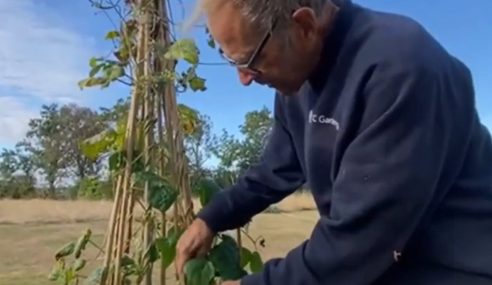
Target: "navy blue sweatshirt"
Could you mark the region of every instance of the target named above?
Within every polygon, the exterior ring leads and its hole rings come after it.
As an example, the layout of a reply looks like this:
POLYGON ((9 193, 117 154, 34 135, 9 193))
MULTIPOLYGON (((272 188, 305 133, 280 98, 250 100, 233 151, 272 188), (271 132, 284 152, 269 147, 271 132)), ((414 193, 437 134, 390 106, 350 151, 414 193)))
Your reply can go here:
POLYGON ((247 171, 233 187, 219 193, 198 215, 215 231, 219 232, 244 225, 254 216, 287 196, 306 183, 312 191, 320 216, 309 238, 281 258, 270 259, 262 272, 246 276, 241 280, 241 285, 329 285, 406 284, 419 285, 436 284, 471 285, 492 284, 492 144, 490 134, 480 121, 475 108, 474 89, 471 74, 467 67, 443 48, 416 22, 403 16, 370 10, 345 0, 342 5, 333 30, 327 37, 322 59, 317 68, 295 96, 275 95, 274 128, 261 160, 247 171))

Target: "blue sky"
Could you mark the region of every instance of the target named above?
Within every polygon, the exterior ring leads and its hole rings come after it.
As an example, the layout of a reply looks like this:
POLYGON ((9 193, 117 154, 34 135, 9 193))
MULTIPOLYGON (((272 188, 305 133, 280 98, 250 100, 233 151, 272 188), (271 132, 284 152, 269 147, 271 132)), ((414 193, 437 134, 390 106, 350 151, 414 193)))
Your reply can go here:
MULTIPOLYGON (((109 43, 103 40, 105 33, 113 27, 106 17, 90 6, 88 0, 0 0, 0 66, 0 147, 10 147, 23 136, 27 128, 28 119, 38 115, 41 104, 74 102, 95 108, 111 106, 119 98, 128 95, 128 89, 122 86, 116 86, 103 90, 94 89, 79 91, 77 81, 87 75, 89 57, 104 55, 109 51, 109 43)), ((418 0, 406 1, 384 0, 354 0, 354 2, 373 9, 404 14, 415 19, 425 26, 449 51, 464 62, 472 71, 476 90, 477 108, 484 123, 492 130, 492 33, 491 0, 477 0, 466 2, 454 0, 418 0)), ((208 91, 180 95, 179 100, 210 116, 217 132, 224 128, 232 132, 237 132, 246 112, 266 106, 272 108, 273 91, 261 86, 244 87, 240 85, 235 70, 224 64, 223 66, 200 66, 199 73, 207 79, 208 91)), ((207 47, 202 30, 197 30, 194 36, 202 50, 201 60, 205 62, 221 62, 215 51, 207 47)), ((195 1, 185 0, 185 14, 195 1)), ((177 19, 182 18, 182 11, 180 7, 173 12, 177 19)))

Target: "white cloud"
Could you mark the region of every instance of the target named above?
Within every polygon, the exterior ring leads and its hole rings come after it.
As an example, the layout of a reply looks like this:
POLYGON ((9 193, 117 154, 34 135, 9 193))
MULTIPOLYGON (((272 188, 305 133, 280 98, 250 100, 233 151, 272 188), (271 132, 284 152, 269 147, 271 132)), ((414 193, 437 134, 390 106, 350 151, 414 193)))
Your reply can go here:
POLYGON ((6 145, 10 146, 21 140, 24 136, 28 128, 28 123, 30 118, 34 118, 38 114, 33 110, 29 109, 26 105, 22 104, 17 98, 11 97, 0 97, 0 112, 1 116, 0 123, 0 145, 6 145))
POLYGON ((70 21, 69 15, 61 15, 54 13, 53 9, 47 9, 35 0, 0 0, 0 18, 3 22, 0 26, 0 87, 9 90, 15 90, 17 94, 32 96, 49 102, 56 101, 64 102, 73 101, 80 92, 77 85, 78 81, 88 74, 88 59, 95 54, 93 41, 67 28, 63 21, 70 21))

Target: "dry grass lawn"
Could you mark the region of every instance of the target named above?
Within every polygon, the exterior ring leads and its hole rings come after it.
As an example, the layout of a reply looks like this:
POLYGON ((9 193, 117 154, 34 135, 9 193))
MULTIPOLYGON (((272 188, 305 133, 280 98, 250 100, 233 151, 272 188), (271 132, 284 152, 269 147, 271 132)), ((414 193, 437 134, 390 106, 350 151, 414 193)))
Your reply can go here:
MULTIPOLYGON (((93 232, 95 241, 100 244, 103 240, 107 225, 107 220, 111 207, 111 202, 67 201, 55 201, 33 200, 26 201, 0 200, 0 265, 0 285, 44 285, 55 284, 47 279, 53 263, 53 253, 64 244, 77 238, 89 227, 93 232)), ((276 206, 283 213, 275 214, 262 214, 255 217, 250 227, 250 233, 253 237, 262 236, 266 239, 266 247, 260 250, 264 259, 283 256, 290 250, 309 236, 318 216, 316 211, 308 210, 315 208, 311 197, 306 194, 297 194, 287 198, 276 206)), ((94 259, 97 255, 97 250, 90 246, 86 253, 90 264, 99 265, 100 261, 94 259)), ((170 281, 168 284, 172 285, 172 274, 169 274, 170 281)), ((246 242, 245 246, 251 246, 246 242)))
MULTIPOLYGON (((112 205, 112 201, 60 201, 36 199, 30 200, 0 200, 0 224, 30 224, 71 223, 75 223, 106 220, 110 214, 112 205)), ((275 206, 280 212, 295 212, 305 210, 313 210, 316 208, 312 196, 307 193, 300 193, 289 196, 275 206)), ((195 210, 199 210, 199 201, 194 201, 195 210)))

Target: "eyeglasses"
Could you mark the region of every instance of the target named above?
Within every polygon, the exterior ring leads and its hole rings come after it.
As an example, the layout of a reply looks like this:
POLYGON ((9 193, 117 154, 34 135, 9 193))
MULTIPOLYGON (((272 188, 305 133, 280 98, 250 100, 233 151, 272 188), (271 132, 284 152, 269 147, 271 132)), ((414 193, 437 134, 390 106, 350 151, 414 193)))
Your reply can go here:
POLYGON ((261 52, 268 41, 271 37, 273 33, 273 31, 276 25, 277 21, 274 21, 271 26, 270 28, 265 34, 259 44, 254 51, 248 60, 244 63, 240 63, 226 56, 222 49, 220 48, 219 47, 219 52, 221 56, 233 66, 239 69, 249 71, 250 73, 257 74, 259 73, 259 71, 253 67, 253 65, 258 56, 261 52))

